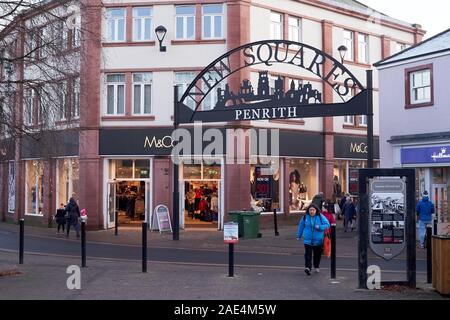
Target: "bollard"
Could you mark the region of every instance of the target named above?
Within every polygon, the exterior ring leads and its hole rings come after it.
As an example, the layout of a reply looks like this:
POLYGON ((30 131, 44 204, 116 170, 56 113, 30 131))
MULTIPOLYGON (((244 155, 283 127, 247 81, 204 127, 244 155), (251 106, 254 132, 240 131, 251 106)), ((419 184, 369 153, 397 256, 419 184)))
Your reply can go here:
POLYGON ((118 212, 116 209, 115 214, 115 236, 119 235, 118 234, 118 212))
POLYGON ((19 250, 19 264, 23 264, 24 258, 24 219, 20 219, 20 227, 19 250))
POLYGON ((142 272, 145 273, 147 272, 147 222, 143 222, 142 225, 142 272))
POLYGON ((331 227, 331 279, 336 279, 336 224, 332 224, 331 227))
POLYGON ((427 226, 426 233, 426 238, 427 258, 427 283, 432 283, 432 228, 431 226, 427 226))
POLYGON ((234 245, 235 244, 231 243, 229 245, 229 277, 234 277, 234 245))
POLYGON ((82 264, 82 268, 85 268, 86 266, 86 223, 87 222, 83 221, 81 223, 81 248, 82 264))
POLYGON ((277 223, 277 209, 275 209, 273 210, 274 216, 274 222, 275 236, 279 236, 278 228, 277 223))
POLYGON ((434 228, 433 235, 436 236, 437 236, 438 221, 437 217, 435 217, 434 222, 434 228))

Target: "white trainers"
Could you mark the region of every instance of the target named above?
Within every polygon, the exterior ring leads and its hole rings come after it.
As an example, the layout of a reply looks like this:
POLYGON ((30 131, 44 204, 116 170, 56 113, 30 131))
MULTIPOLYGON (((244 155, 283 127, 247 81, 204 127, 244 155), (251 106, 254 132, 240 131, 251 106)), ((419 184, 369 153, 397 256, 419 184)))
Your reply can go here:
POLYGON ((315 272, 318 273, 320 273, 320 268, 315 268, 315 272))

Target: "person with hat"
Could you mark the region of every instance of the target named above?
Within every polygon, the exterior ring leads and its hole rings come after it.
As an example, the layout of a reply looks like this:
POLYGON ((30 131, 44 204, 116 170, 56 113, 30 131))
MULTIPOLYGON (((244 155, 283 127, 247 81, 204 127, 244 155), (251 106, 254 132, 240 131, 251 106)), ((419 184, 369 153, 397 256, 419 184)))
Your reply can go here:
POLYGON ((427 225, 431 224, 432 220, 432 216, 435 212, 434 204, 430 201, 428 192, 426 190, 423 194, 422 200, 417 204, 416 209, 416 213, 418 218, 419 226, 419 242, 420 248, 424 249, 424 244, 426 229, 427 225))

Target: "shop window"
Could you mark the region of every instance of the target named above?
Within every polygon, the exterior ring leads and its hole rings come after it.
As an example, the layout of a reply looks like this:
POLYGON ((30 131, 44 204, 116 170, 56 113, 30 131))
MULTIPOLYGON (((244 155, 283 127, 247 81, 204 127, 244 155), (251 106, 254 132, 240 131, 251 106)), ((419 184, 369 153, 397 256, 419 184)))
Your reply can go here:
POLYGON ((9 162, 8 165, 8 212, 12 214, 15 210, 15 163, 13 162, 9 162))
POLYGON ((134 172, 134 178, 137 179, 146 179, 150 178, 150 169, 149 171, 150 165, 150 160, 146 160, 144 159, 142 160, 137 160, 135 161, 134 172))
POLYGON ((42 215, 43 205, 43 197, 44 187, 43 180, 44 170, 44 166, 43 162, 39 161, 26 161, 26 180, 25 209, 27 215, 42 215))
POLYGON ((271 212, 275 209, 280 210, 281 206, 280 189, 280 168, 273 165, 252 165, 250 171, 250 179, 252 199, 250 205, 254 210, 260 209, 266 212, 271 212))
POLYGON ((201 180, 202 178, 202 165, 200 164, 192 164, 186 165, 186 163, 183 167, 183 178, 186 180, 201 180))
POLYGON ((110 160, 110 169, 109 173, 110 179, 150 179, 150 163, 151 163, 149 159, 141 159, 137 160, 127 159, 122 160, 110 160))
POLYGON ((183 180, 221 180, 221 167, 220 160, 206 160, 199 164, 183 164, 183 180))
POLYGON ((115 161, 116 167, 115 176, 117 179, 124 178, 132 179, 133 177, 133 161, 131 160, 117 160, 115 161))
POLYGON ((317 172, 317 160, 301 159, 291 159, 289 163, 289 176, 287 177, 289 186, 289 199, 290 211, 300 211, 305 209, 309 202, 317 192, 317 179, 318 181, 317 172))
POLYGON ((57 195, 57 199, 56 204, 58 208, 61 203, 64 204, 68 203, 69 199, 73 197, 77 200, 79 199, 78 195, 79 177, 79 163, 78 159, 58 159, 57 164, 57 184, 56 189, 57 195))

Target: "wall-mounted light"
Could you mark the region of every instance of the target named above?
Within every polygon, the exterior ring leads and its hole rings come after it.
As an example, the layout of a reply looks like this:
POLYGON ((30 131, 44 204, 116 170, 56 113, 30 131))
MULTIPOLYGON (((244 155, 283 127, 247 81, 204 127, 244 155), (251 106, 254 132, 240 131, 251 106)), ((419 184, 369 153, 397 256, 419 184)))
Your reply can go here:
POLYGON ((160 51, 161 52, 166 52, 166 47, 161 45, 166 35, 167 31, 167 30, 164 26, 160 25, 155 30, 156 35, 159 41, 160 51))
POLYGON ((341 59, 341 62, 343 65, 345 57, 348 50, 347 46, 341 45, 338 49, 341 59))

